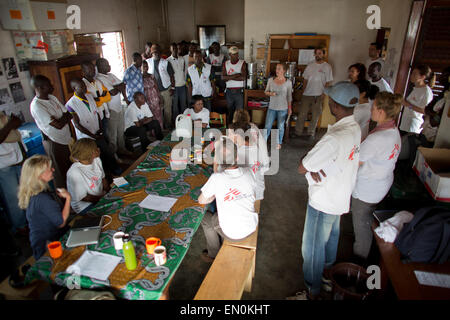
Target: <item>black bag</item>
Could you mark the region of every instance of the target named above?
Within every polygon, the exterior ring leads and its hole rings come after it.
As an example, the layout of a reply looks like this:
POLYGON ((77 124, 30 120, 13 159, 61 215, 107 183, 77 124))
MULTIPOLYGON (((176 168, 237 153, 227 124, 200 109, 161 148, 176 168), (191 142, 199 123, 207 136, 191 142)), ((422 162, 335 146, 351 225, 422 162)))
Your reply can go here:
POLYGON ((411 262, 440 263, 446 262, 450 255, 450 210, 439 207, 425 207, 416 211, 414 217, 410 223, 405 224, 403 228, 397 237, 394 243, 401 253, 403 259, 411 262))

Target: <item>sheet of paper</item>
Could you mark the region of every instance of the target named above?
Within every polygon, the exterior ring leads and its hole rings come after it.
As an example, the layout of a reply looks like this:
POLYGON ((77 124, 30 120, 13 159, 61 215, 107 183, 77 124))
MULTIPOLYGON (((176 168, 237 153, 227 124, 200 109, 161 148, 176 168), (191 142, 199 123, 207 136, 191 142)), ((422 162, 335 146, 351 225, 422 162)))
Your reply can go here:
POLYGON ((164 212, 168 212, 178 199, 174 198, 157 196, 155 195, 149 195, 138 205, 141 207, 153 210, 164 212))
POLYGON ((306 65, 315 60, 314 55, 314 49, 300 49, 299 52, 298 64, 301 65, 306 65))
POLYGON ((116 186, 121 187, 127 185, 128 185, 128 181, 124 178, 122 177, 118 177, 120 178, 115 178, 114 177, 113 182, 116 186))
POLYGON ((414 272, 418 281, 421 285, 433 286, 445 288, 450 288, 450 275, 448 274, 441 274, 428 272, 420 271, 415 270, 414 272))
POLYGON ((111 273, 112 273, 121 260, 121 257, 111 255, 93 251, 86 250, 78 260, 67 268, 66 271, 68 273, 72 273, 96 279, 103 281, 106 281, 111 273))

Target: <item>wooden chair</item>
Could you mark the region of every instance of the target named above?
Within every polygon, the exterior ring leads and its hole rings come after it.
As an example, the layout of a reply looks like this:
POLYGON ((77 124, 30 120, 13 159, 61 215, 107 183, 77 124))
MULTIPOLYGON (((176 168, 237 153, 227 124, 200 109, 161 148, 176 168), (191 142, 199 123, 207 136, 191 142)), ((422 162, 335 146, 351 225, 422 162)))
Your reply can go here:
POLYGON ((226 128, 227 121, 226 117, 227 118, 226 114, 222 114, 215 112, 211 112, 210 115, 210 127, 226 128))

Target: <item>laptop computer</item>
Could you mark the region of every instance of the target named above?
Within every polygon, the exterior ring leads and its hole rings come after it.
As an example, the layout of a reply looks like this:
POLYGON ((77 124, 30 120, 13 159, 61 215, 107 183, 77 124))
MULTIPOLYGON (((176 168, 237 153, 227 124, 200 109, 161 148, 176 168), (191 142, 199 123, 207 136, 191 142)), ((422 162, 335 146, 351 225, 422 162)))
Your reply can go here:
POLYGON ((84 245, 94 244, 98 243, 98 239, 103 225, 104 216, 87 216, 74 222, 74 224, 70 231, 70 233, 66 243, 66 247, 74 247, 84 245))

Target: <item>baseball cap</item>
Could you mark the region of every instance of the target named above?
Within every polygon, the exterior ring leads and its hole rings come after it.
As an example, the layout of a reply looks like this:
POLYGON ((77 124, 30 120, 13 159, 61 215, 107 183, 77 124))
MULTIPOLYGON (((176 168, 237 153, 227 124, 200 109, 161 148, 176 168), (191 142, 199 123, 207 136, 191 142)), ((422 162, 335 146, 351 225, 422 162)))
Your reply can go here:
POLYGON ((330 87, 325 87, 324 93, 336 102, 342 106, 351 108, 356 106, 359 100, 360 93, 358 87, 354 84, 348 81, 341 81, 330 87))
POLYGON ((233 47, 230 47, 228 51, 229 51, 230 54, 234 54, 239 53, 239 49, 235 46, 231 46, 233 47))

